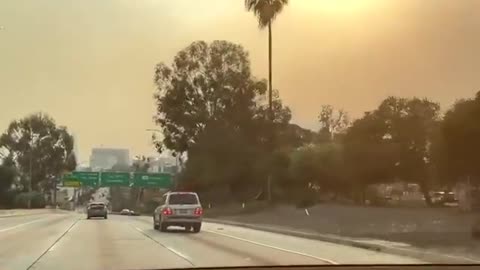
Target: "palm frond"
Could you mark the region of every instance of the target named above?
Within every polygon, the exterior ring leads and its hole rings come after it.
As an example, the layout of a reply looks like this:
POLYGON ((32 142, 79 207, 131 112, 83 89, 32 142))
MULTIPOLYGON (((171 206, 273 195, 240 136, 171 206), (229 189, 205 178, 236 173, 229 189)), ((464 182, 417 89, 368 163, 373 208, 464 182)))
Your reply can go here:
POLYGON ((259 23, 259 28, 264 28, 268 26, 272 22, 273 22, 277 15, 282 11, 284 6, 288 5, 288 0, 245 0, 245 6, 248 12, 252 12, 256 16, 259 23))

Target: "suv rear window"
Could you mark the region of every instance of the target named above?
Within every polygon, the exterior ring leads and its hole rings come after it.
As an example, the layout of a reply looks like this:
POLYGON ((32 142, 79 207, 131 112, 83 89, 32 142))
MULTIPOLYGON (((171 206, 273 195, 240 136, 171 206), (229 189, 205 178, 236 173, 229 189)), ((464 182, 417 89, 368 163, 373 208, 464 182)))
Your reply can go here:
POLYGON ((90 208, 95 209, 102 209, 106 206, 103 204, 92 204, 91 203, 90 208))
POLYGON ((169 204, 198 204, 197 196, 193 194, 189 194, 188 193, 184 194, 171 194, 169 197, 169 204))

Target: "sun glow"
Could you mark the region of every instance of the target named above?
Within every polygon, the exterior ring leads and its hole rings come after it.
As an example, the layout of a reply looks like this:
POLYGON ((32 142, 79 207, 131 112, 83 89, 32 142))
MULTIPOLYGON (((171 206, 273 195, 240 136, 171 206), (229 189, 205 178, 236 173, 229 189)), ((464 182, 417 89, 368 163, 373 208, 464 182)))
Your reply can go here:
POLYGON ((337 15, 350 15, 356 13, 360 13, 373 6, 377 5, 382 1, 374 0, 292 0, 291 5, 300 9, 311 12, 318 13, 337 15))

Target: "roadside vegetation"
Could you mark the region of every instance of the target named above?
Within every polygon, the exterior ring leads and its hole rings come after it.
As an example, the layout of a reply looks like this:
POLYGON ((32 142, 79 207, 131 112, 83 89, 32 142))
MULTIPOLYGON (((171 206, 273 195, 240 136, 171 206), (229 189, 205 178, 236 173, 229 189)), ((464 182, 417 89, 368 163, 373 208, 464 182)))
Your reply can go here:
POLYGON ((0 136, 0 207, 9 208, 15 207, 20 208, 43 208, 48 203, 55 201, 53 197, 55 195, 54 188, 64 172, 74 170, 76 166, 76 160, 73 150, 74 140, 66 127, 58 126, 50 116, 42 113, 36 113, 17 120, 12 121, 8 127, 0 136))
POLYGON ((179 179, 180 188, 198 191, 213 202, 264 200, 290 202, 301 205, 315 203, 322 194, 331 194, 330 199, 348 200, 361 204, 383 202, 369 189, 372 185, 404 182, 418 185, 427 205, 432 205, 431 190, 450 190, 457 182, 469 179, 473 184, 479 181, 478 159, 480 127, 480 93, 475 97, 459 100, 443 114, 439 104, 426 98, 410 97, 387 97, 380 104, 357 119, 351 119, 345 110, 326 105, 319 105, 318 130, 308 130, 291 122, 291 110, 282 103, 279 90, 274 89, 272 103, 273 115, 269 119, 268 82, 252 75, 247 51, 240 45, 225 41, 215 41, 211 43, 197 41, 178 52, 171 65, 161 63, 156 66, 154 80, 157 89, 154 97, 157 109, 155 116, 156 123, 163 129, 164 139, 156 142, 159 150, 169 149, 181 158, 184 169, 179 179))

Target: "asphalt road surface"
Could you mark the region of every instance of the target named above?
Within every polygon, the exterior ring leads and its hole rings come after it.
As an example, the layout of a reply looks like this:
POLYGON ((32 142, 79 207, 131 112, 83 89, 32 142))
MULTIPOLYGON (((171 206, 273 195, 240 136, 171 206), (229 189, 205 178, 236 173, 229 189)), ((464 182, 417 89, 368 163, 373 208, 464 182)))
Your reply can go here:
POLYGON ((110 215, 108 219, 95 219, 87 220, 84 214, 64 212, 56 213, 0 218, 0 270, 33 269, 47 270, 58 269, 141 269, 231 266, 321 264, 412 264, 425 262, 410 258, 385 254, 368 250, 313 240, 282 235, 220 224, 204 223, 200 233, 186 233, 180 228, 172 228, 170 232, 164 233, 153 229, 151 218, 142 216, 122 216, 110 215))

